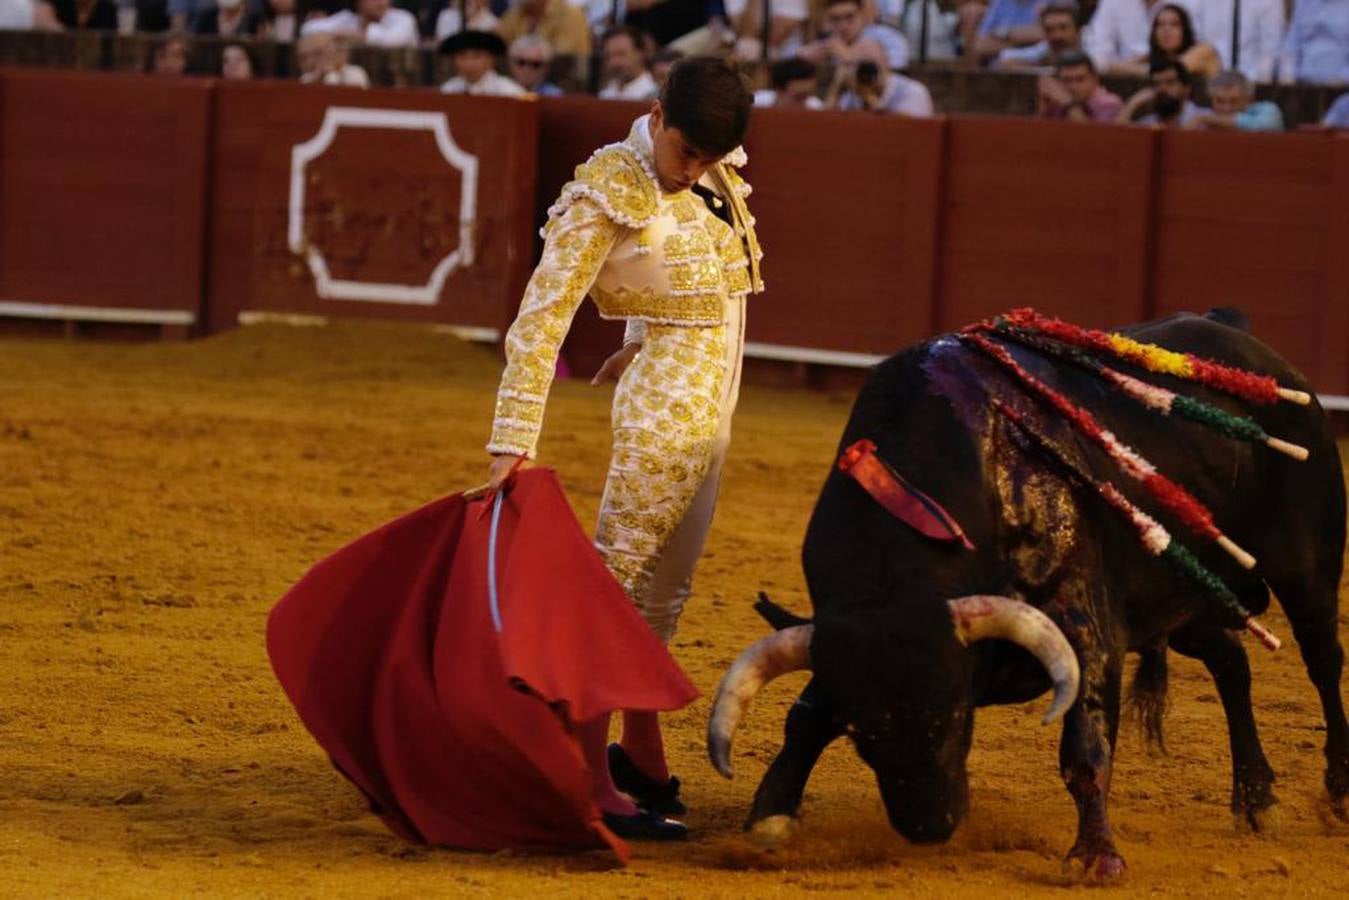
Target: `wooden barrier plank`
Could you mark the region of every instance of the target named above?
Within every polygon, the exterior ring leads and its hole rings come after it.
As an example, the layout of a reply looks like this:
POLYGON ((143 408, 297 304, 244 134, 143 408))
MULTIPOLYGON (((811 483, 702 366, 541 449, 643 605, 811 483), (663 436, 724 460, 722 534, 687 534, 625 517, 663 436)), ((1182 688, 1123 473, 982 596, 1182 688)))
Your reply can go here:
MULTIPOLYGON (((247 310, 312 315, 348 315, 419 320, 497 331, 508 321, 522 283, 532 225, 537 142, 537 105, 531 101, 447 96, 432 92, 366 91, 293 84, 237 85, 220 83, 219 167, 227 185, 253 185, 252 262, 250 290, 242 296, 231 295, 231 274, 212 274, 213 323, 226 326, 247 310)), ((238 246, 246 230, 238 211, 225 201, 216 219, 218 239, 238 246)))
POLYGON ((1148 186, 1153 140, 1149 131, 1029 120, 960 119, 949 122, 946 185, 941 221, 940 296, 937 330, 949 330, 1013 306, 1028 305, 1096 327, 1141 319, 1146 303, 1146 224, 1150 200, 1148 186))
POLYGON ((1345 250, 1333 241, 1332 219, 1336 214, 1334 142, 1321 136, 1166 132, 1161 137, 1155 252, 1155 302, 1158 315, 1183 310, 1202 312, 1216 306, 1237 306, 1250 316, 1254 332, 1304 371, 1320 391, 1343 393, 1349 346, 1349 329, 1343 327, 1343 299, 1334 297, 1331 274, 1345 250), (1339 332, 1329 333, 1328 325, 1340 321, 1339 332))
POLYGON ((199 313, 202 277, 210 85, 202 82, 157 80, 145 77, 113 78, 100 74, 10 69, 0 79, 0 239, 0 300, 60 307, 167 311, 176 324, 199 313))

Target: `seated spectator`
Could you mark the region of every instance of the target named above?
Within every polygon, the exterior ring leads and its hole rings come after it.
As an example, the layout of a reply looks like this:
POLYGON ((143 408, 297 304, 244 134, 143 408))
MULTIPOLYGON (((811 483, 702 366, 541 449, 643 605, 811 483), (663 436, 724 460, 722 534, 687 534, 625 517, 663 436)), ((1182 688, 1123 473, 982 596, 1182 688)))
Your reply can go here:
POLYGON ((222 48, 220 76, 226 80, 251 80, 254 76, 255 68, 251 54, 247 48, 240 44, 232 43, 222 48))
POLYGON ((524 35, 510 44, 508 55, 508 65, 512 79, 525 91, 541 96, 560 96, 565 93, 559 86, 548 81, 549 71, 552 58, 552 50, 544 39, 536 35, 524 35))
POLYGON ((1296 0, 1278 68, 1278 79, 1282 83, 1305 82, 1325 84, 1349 84, 1349 3, 1342 0, 1296 0))
POLYGON ((519 84, 495 71, 496 63, 507 50, 504 42, 496 33, 467 30, 455 33, 440 44, 440 52, 451 56, 455 74, 440 87, 443 93, 485 96, 523 96, 526 92, 519 84))
POLYGON ((294 40, 297 32, 296 11, 296 0, 268 0, 264 9, 264 16, 266 20, 266 27, 265 36, 272 40, 280 42, 290 42, 294 40))
POLYGON ((1039 115, 1046 118, 1063 119, 1080 122, 1116 122, 1124 105, 1121 98, 1104 87, 1090 57, 1079 51, 1069 51, 1059 58, 1055 77, 1043 76, 1039 79, 1039 115))
POLYGON ((974 58, 982 65, 1009 48, 1020 48, 1039 44, 1045 37, 1039 17, 1040 0, 993 0, 980 23, 973 53, 974 58))
POLYGON ((567 56, 588 56, 591 51, 591 33, 584 11, 564 0, 513 0, 512 5, 501 18, 497 31, 505 41, 510 42, 525 34, 536 34, 548 42, 556 54, 567 56))
POLYGON ((1182 5, 1169 3, 1160 8, 1154 17, 1150 34, 1149 67, 1157 62, 1174 60, 1183 63, 1191 74, 1206 79, 1215 76, 1221 69, 1221 61, 1215 48, 1210 43, 1197 41, 1189 13, 1182 5))
POLYGON ((85 30, 116 31, 118 25, 117 8, 113 0, 51 0, 56 18, 66 30, 85 30))
POLYGON ((1331 105, 1321 123, 1322 127, 1329 129, 1349 129, 1349 92, 1339 96, 1331 105))
POLYGON ((1107 74, 1139 74, 1147 69, 1152 21, 1164 5, 1160 0, 1100 0, 1095 12, 1084 31, 1083 39, 1084 47, 1100 71, 1107 74))
MULTIPOLYGON (((496 31, 500 23, 498 17, 493 14, 489 0, 467 0, 466 4, 468 15, 468 29, 480 31, 496 31)), ((462 14, 458 1, 454 0, 438 13, 433 34, 438 42, 453 34, 465 29, 462 21, 462 14)))
POLYGON ((1196 116, 1210 112, 1207 108, 1197 106, 1191 101, 1192 77, 1182 62, 1174 60, 1156 62, 1149 74, 1151 86, 1135 93, 1125 105, 1120 114, 1120 121, 1127 122, 1135 121, 1139 124, 1172 127, 1184 126, 1196 116))
POLYGON ((1284 130, 1284 121, 1281 109, 1274 103, 1267 101, 1254 101, 1254 86, 1241 72, 1227 69, 1211 79, 1208 86, 1212 111, 1194 116, 1184 127, 1200 129, 1280 132, 1284 130))
MULTIPOLYGON (((672 47, 687 55, 720 54, 729 47, 732 55, 738 60, 753 61, 763 57, 762 0, 724 0, 725 19, 718 16, 706 25, 671 43, 672 47)), ((795 53, 801 46, 810 10, 809 0, 773 0, 771 7, 772 24, 769 39, 769 57, 780 58, 795 53)))
POLYGON ((1285 32, 1285 15, 1284 0, 1241 0, 1236 64, 1232 58, 1233 46, 1234 0, 1186 0, 1194 26, 1197 39, 1212 44, 1219 55, 1223 69, 1237 68, 1253 82, 1268 82, 1272 80, 1285 32))
POLYGON ((250 11, 246 8, 244 0, 216 0, 215 5, 208 9, 198 16, 193 27, 193 33, 200 35, 216 35, 228 37, 240 34, 255 35, 266 26, 262 13, 250 11))
POLYGON ((922 83, 890 71, 885 67, 885 55, 873 42, 867 56, 852 63, 838 65, 825 104, 836 109, 898 114, 913 117, 931 117, 934 111, 930 93, 922 83))
POLYGON ((1002 70, 1055 67, 1065 54, 1082 51, 1081 32, 1077 17, 1077 6, 1075 0, 1051 0, 1040 7, 1039 17, 1044 39, 1027 47, 1010 47, 1001 51, 994 61, 993 67, 1002 70))
POLYGON ((301 83, 318 83, 330 85, 366 88, 370 86, 368 75, 361 67, 349 64, 346 43, 332 32, 321 32, 303 33, 296 43, 296 55, 301 83))
POLYGON ((797 57, 776 61, 770 68, 771 89, 755 91, 754 102, 755 107, 770 107, 790 109, 824 109, 824 103, 816 94, 818 79, 818 68, 807 60, 797 57))
POLYGON ((642 35, 627 25, 608 31, 602 38, 602 50, 604 71, 608 81, 599 93, 599 98, 641 101, 653 100, 658 94, 658 87, 646 64, 642 35))
POLYGON ((0 0, 0 30, 21 31, 60 31, 62 27, 51 4, 42 0, 0 0))
POLYGON ((154 45, 147 69, 150 73, 161 76, 178 77, 185 74, 187 66, 187 43, 182 37, 173 36, 154 45))
POLYGON ((668 47, 658 51, 653 55, 650 66, 653 77, 659 88, 663 89, 664 85, 675 62, 685 57, 684 53, 676 49, 668 47))
POLYGON ((191 31, 197 17, 213 6, 215 0, 167 0, 167 10, 169 18, 169 30, 175 33, 187 33, 191 31))
POLYGON ((132 0, 135 17, 135 31, 139 33, 161 33, 170 30, 170 20, 167 0, 132 0))
POLYGON ((416 18, 412 13, 392 7, 391 0, 356 0, 355 10, 343 10, 328 16, 306 21, 301 28, 301 34, 324 32, 351 37, 373 46, 390 47, 415 47, 419 45, 420 36, 416 18))
POLYGON ((884 52, 883 64, 892 69, 904 68, 908 61, 908 47, 903 35, 893 28, 869 22, 864 0, 826 0, 825 22, 830 33, 829 37, 802 48, 798 55, 818 64, 829 62, 835 65, 854 63, 863 55, 870 56, 870 50, 862 47, 864 43, 879 45, 884 52))

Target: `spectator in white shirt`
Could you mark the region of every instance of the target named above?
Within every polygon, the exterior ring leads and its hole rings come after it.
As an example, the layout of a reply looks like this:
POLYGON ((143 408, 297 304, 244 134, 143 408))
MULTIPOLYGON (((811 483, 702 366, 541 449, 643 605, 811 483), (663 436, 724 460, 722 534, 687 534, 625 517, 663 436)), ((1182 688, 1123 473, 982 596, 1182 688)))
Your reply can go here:
POLYGON ((506 54, 506 44, 496 33, 470 30, 456 32, 441 43, 440 52, 450 55, 456 75, 442 85, 441 89, 444 93, 486 96, 504 96, 519 97, 527 93, 519 84, 495 71, 496 62, 506 54))
MULTIPOLYGON (((1286 24, 1283 0, 1240 0, 1240 26, 1237 33, 1238 51, 1237 68, 1250 80, 1256 82, 1272 81, 1277 60, 1282 46, 1286 24)), ((1188 0, 1197 39, 1213 44, 1219 55, 1224 69, 1233 68, 1233 23, 1234 0, 1188 0)))
POLYGON ((435 39, 439 42, 453 34, 466 29, 489 32, 494 32, 499 24, 499 18, 492 13, 489 0, 467 0, 468 24, 464 27, 460 6, 456 0, 445 7, 438 15, 435 27, 435 39))
POLYGON ((62 27, 51 4, 37 0, 0 0, 0 30, 30 30, 61 31, 62 27))
POLYGON ((301 83, 318 83, 330 85, 366 88, 370 86, 368 75, 361 67, 349 64, 345 42, 333 33, 320 31, 302 34, 296 45, 296 54, 301 83))
POLYGON ((1123 67, 1135 75, 1140 64, 1145 67, 1148 61, 1152 21, 1160 10, 1168 4, 1168 0, 1101 0, 1094 15, 1084 33, 1083 46, 1101 72, 1109 74, 1123 67))
POLYGON ((353 36, 373 46, 390 47, 414 47, 418 45, 420 36, 416 18, 412 13, 392 7, 391 0, 356 0, 355 10, 344 10, 329 16, 305 22, 301 29, 302 34, 325 32, 353 36))
MULTIPOLYGON (((671 42, 669 46, 687 55, 718 54, 728 47, 736 59, 752 61, 762 58, 763 0, 724 0, 726 19, 715 18, 709 24, 671 42)), ((790 57, 802 46, 804 28, 810 14, 809 0, 772 0, 771 7, 772 24, 769 38, 770 58, 790 57)))
POLYGON ((648 69, 642 46, 642 35, 631 27, 621 26, 607 32, 602 39, 602 51, 605 73, 609 80, 599 94, 602 99, 649 101, 657 96, 659 89, 654 78, 648 69))

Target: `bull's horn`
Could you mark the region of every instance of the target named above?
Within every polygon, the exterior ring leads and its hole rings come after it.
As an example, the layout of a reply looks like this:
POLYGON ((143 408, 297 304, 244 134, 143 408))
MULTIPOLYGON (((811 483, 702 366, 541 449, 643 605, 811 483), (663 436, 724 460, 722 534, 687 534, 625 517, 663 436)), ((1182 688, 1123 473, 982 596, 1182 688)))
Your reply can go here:
POLYGON ((1041 611, 1025 603, 1004 596, 974 595, 948 601, 954 623, 957 638, 965 645, 984 639, 996 638, 1014 642, 1031 652, 1042 664, 1052 679, 1054 695, 1051 705, 1042 721, 1047 725, 1065 713, 1075 700, 1079 691, 1080 671, 1076 655, 1058 626, 1041 611))
POLYGON ((784 629, 761 639, 742 652, 720 682, 709 719, 707 741, 709 759, 718 772, 728 779, 733 775, 730 753, 734 732, 757 692, 768 682, 786 673, 810 667, 809 649, 813 625, 799 625, 784 629))

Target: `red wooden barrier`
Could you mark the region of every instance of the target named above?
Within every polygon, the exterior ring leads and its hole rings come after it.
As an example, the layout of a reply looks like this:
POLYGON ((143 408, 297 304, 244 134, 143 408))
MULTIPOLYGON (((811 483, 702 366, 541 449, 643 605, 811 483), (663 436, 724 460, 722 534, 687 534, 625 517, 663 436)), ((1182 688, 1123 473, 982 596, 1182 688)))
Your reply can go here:
POLYGON ((1011 119, 952 119, 949 125, 945 201, 942 209, 939 301, 935 327, 945 331, 1013 306, 1027 305, 1092 326, 1116 325, 1142 319, 1146 313, 1147 231, 1149 226, 1154 135, 1150 130, 1011 119))
POLYGON ((8 69, 0 74, 0 303, 0 316, 137 322, 186 327, 197 321, 202 297, 203 245, 211 84, 198 81, 167 81, 138 76, 114 77, 67 72, 8 69))
POLYGON ((445 96, 431 91, 360 91, 274 83, 220 84, 215 126, 218 150, 214 161, 212 242, 215 249, 208 291, 212 327, 232 326, 241 312, 260 311, 318 315, 352 315, 432 321, 473 328, 488 336, 507 323, 521 292, 532 248, 538 106, 524 101, 445 96))
POLYGON ((1301 368, 1321 392, 1349 394, 1349 293, 1343 264, 1349 242, 1345 219, 1349 182, 1344 140, 1315 135, 1235 135, 1172 132, 1161 135, 1155 237, 1155 309, 1158 314, 1184 309, 1202 310, 1215 306, 1237 306, 1250 315, 1253 331, 1301 368))

